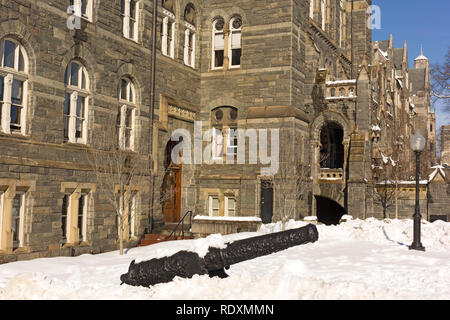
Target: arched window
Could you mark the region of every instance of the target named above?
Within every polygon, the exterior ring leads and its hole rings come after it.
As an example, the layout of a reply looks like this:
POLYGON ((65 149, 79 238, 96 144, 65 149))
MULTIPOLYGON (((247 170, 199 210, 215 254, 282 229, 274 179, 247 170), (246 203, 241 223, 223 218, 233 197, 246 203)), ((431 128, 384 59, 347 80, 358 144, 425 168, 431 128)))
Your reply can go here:
POLYGON ((174 59, 175 53, 174 41, 175 37, 175 16, 173 13, 173 1, 166 0, 166 1, 163 0, 162 5, 163 6, 162 11, 163 16, 164 16, 161 28, 161 32, 162 46, 161 45, 162 54, 171 58, 174 59))
POLYGON ((123 24, 123 37, 133 40, 137 42, 138 40, 138 14, 139 4, 137 0, 121 0, 121 12, 123 24))
POLYGON ((235 17, 231 19, 230 24, 229 48, 230 68, 236 67, 240 67, 241 61, 242 46, 241 39, 242 19, 239 17, 235 17))
POLYGON ((320 153, 320 164, 321 168, 336 169, 343 169, 344 161, 344 148, 342 142, 343 142, 344 132, 342 128, 339 124, 332 122, 325 124, 321 130, 320 137, 321 148, 320 153))
POLYGON ((185 33, 184 59, 184 63, 189 66, 195 68, 195 47, 196 39, 195 16, 195 7, 191 4, 187 4, 184 15, 185 25, 186 28, 185 33))
POLYGON ((87 72, 84 66, 79 61, 71 61, 67 67, 65 73, 65 81, 66 89, 64 107, 64 141, 66 142, 87 144, 87 123, 89 99, 89 80, 87 72))
POLYGON ((18 42, 9 38, 4 38, 0 43, 0 107, 0 131, 8 134, 15 133, 26 134, 25 127, 27 110, 26 109, 27 94, 28 74, 28 60, 24 47, 18 42))
POLYGON ((136 102, 136 95, 135 88, 133 84, 129 78, 123 78, 120 80, 119 91, 119 110, 116 124, 117 128, 118 140, 119 148, 123 150, 134 150, 135 140, 135 124, 136 102))
POLYGON ((217 18, 213 23, 212 47, 213 48, 212 57, 212 69, 219 69, 223 68, 224 58, 225 39, 224 26, 224 22, 223 18, 217 18))

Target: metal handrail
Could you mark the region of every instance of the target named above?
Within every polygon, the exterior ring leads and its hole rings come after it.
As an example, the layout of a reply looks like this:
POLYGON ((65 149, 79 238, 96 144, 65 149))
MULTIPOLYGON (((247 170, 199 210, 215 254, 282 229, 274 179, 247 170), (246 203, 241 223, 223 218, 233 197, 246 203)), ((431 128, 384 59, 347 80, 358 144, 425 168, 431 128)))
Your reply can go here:
POLYGON ((181 223, 182 227, 181 233, 182 235, 182 239, 184 239, 184 221, 188 214, 189 214, 190 218, 190 226, 192 226, 192 217, 193 213, 190 209, 189 211, 187 211, 183 217, 177 225, 169 236, 168 239, 169 239, 169 241, 173 234, 174 236, 174 240, 176 240, 176 232, 178 229, 181 223))

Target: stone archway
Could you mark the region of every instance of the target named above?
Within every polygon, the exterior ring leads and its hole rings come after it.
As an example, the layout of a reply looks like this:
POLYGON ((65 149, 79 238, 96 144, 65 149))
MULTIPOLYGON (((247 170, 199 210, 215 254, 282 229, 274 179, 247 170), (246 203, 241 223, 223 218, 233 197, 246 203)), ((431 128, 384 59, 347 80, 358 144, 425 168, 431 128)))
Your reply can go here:
POLYGON ((343 215, 347 214, 346 210, 338 203, 326 197, 319 196, 315 195, 316 205, 316 214, 318 222, 322 223, 326 225, 337 225, 343 215))

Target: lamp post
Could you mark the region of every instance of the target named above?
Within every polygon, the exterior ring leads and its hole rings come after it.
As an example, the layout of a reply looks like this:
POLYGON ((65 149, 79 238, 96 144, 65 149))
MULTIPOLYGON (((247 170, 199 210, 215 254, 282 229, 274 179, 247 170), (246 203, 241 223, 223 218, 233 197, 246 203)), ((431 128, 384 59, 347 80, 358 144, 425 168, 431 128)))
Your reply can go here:
POLYGON ((416 195, 415 212, 413 217, 414 221, 413 238, 413 243, 409 247, 410 250, 416 250, 425 251, 425 247, 423 247, 420 240, 421 236, 421 223, 420 204, 419 200, 420 192, 419 180, 420 164, 420 156, 426 144, 426 140, 420 133, 418 130, 411 138, 410 144, 412 149, 415 153, 416 157, 416 195))

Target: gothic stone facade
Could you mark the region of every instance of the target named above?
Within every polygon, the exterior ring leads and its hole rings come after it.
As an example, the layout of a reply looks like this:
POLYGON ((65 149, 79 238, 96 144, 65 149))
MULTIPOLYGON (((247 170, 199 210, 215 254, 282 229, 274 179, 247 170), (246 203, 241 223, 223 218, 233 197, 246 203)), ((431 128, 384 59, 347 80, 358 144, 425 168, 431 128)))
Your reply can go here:
POLYGON ((450 166, 450 125, 445 125, 447 126, 442 126, 441 131, 441 164, 445 165, 450 166))
MULTIPOLYGON (((434 121, 429 111, 429 99, 413 100, 428 96, 427 78, 412 76, 407 64, 407 49, 393 49, 392 40, 373 44, 367 23, 367 9, 372 1, 310 0, 249 1, 163 0, 158 2, 157 43, 152 43, 153 0, 125 1, 80 0, 68 11, 68 1, 0 0, 0 37, 3 57, 0 73, 3 83, 2 118, 0 166, 0 186, 2 217, 0 262, 44 256, 65 255, 112 250, 118 247, 116 219, 86 156, 87 151, 102 150, 100 138, 113 126, 120 132, 119 144, 133 153, 153 160, 154 183, 145 177, 137 190, 136 217, 125 240, 133 246, 147 229, 178 221, 188 209, 199 215, 262 217, 264 222, 315 215, 325 222, 336 221, 344 212, 357 217, 381 216, 382 210, 374 198, 384 157, 396 158, 400 151, 407 160, 413 156, 407 147, 397 151, 395 137, 402 137, 404 144, 416 127, 434 121), (175 146, 170 137, 176 131, 184 133, 183 142, 199 142, 201 150, 191 150, 191 160, 210 145, 217 151, 216 157, 234 159, 238 145, 227 136, 228 129, 279 130, 280 142, 271 144, 271 133, 267 137, 270 151, 279 148, 280 159, 278 174, 265 174, 263 164, 176 164, 170 155, 175 146), (157 51, 155 109, 151 115, 151 50, 157 51), (222 134, 222 144, 202 138, 202 132, 215 127, 222 134), (68 237, 65 219, 67 214, 73 225, 68 237), (67 202, 75 204, 68 211, 67 202), (416 88, 415 78, 422 80, 416 88)), ((427 70, 427 63, 421 58, 416 68, 427 70)))

